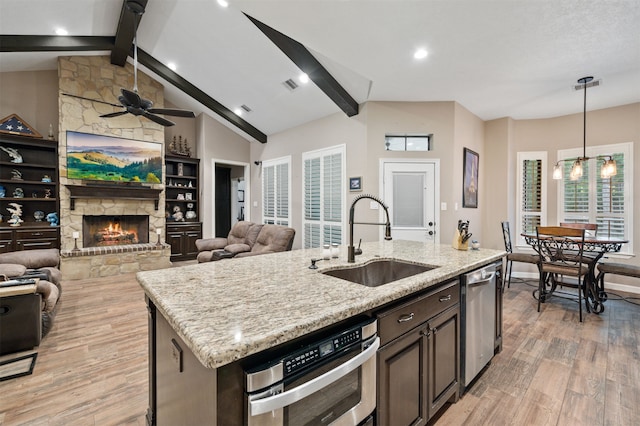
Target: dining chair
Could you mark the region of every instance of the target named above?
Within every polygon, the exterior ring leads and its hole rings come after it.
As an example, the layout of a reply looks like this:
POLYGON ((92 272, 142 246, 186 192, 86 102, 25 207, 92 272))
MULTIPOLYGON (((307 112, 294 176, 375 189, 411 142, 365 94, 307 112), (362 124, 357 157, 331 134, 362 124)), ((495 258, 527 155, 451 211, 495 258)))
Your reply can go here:
POLYGON ((520 253, 514 253, 512 247, 509 222, 507 221, 501 222, 504 242, 505 246, 505 250, 507 253, 506 260, 505 275, 507 283, 507 287, 510 288, 511 277, 513 262, 518 262, 536 265, 538 264, 538 254, 520 253))
MULTIPOLYGON (((584 288, 584 282, 588 274, 588 260, 583 257, 584 247, 585 229, 581 229, 557 226, 544 227, 539 225, 536 229, 536 239, 534 247, 539 256, 538 269, 539 267, 538 306, 539 313, 541 303, 547 301, 549 297, 557 291, 557 286, 568 287, 577 287, 578 293, 579 314, 580 322, 583 322, 582 307, 582 302, 585 297, 584 288), (566 275, 577 279, 577 285, 563 280, 566 275)), ((563 295, 568 296, 571 294, 558 291, 559 296, 563 295)))
POLYGON ((578 229, 582 229, 586 230, 585 235, 597 236, 598 225, 594 223, 587 223, 567 222, 561 222, 559 226, 578 229))

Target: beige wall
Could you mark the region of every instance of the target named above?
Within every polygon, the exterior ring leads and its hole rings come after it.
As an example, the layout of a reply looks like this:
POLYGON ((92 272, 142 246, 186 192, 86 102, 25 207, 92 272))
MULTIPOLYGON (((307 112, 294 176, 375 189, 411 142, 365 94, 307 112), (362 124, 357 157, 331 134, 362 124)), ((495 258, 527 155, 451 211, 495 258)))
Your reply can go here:
MULTIPOLYGON (((492 205, 492 209, 511 222, 513 235, 516 210, 516 185, 515 181, 518 151, 544 151, 548 152, 547 177, 547 224, 557 223, 557 190, 559 183, 551 178, 553 166, 557 160, 558 150, 583 147, 583 113, 553 118, 531 120, 518 120, 506 119, 494 120, 486 123, 487 144, 496 144, 507 147, 505 163, 501 165, 496 161, 491 172, 495 175, 492 179, 499 190, 504 191, 507 202, 492 205), (507 183, 500 184, 501 178, 507 183)), ((587 147, 630 142, 634 144, 633 157, 633 165, 640 164, 640 103, 587 112, 587 147)), ((633 192, 634 208, 634 227, 632 239, 634 250, 640 248, 640 215, 637 214, 640 197, 640 185, 637 177, 640 171, 636 166, 633 192)), ((636 287, 640 287, 636 280, 613 276, 609 278, 614 282, 636 287)), ((635 256, 629 259, 612 259, 612 260, 640 266, 640 259, 635 256)), ((531 268, 517 266, 514 270, 536 272, 531 268)), ((494 236, 496 248, 502 246, 494 236)))
POLYGON ((58 77, 56 69, 49 71, 15 72, 0 73, 0 119, 15 113, 45 138, 49 131, 49 124, 53 125, 56 139, 58 128, 58 77))
POLYGON ((249 163, 251 145, 256 144, 246 140, 215 119, 204 114, 200 114, 195 120, 196 130, 197 150, 200 161, 200 175, 201 179, 199 199, 200 199, 200 219, 203 223, 203 238, 215 237, 214 204, 214 171, 213 162, 234 164, 241 163, 249 163))
MULTIPOLYGON (((548 151, 548 223, 557 222, 557 183, 549 178, 559 150, 580 147, 582 143, 582 114, 535 120, 518 120, 506 118, 483 122, 456 102, 370 102, 361 106, 360 114, 350 118, 338 113, 271 136, 267 145, 248 141, 213 118, 203 115, 194 120, 176 118, 177 126, 165 132, 165 141, 170 141, 173 135, 181 135, 193 142, 197 158, 201 158, 201 218, 204 223, 205 236, 212 236, 213 221, 211 160, 250 164, 250 194, 257 207, 247 203, 246 213, 251 220, 261 221, 261 193, 260 168, 252 163, 258 160, 266 160, 292 155, 292 226, 301 232, 302 152, 343 144, 347 147, 347 176, 363 176, 363 191, 378 194, 380 158, 437 158, 440 162, 440 176, 441 202, 447 203, 447 211, 441 211, 441 242, 449 243, 448 230, 453 229, 458 219, 470 220, 472 232, 485 248, 504 248, 498 222, 505 220, 515 223, 517 176, 516 161, 518 151, 548 151), (465 146, 480 154, 480 196, 478 209, 462 209, 462 151, 465 146), (397 133, 434 133, 434 150, 427 153, 400 153, 384 151, 384 134, 397 133)), ((54 70, 33 72, 0 73, 0 117, 16 113, 45 136, 50 123, 58 123, 58 97, 57 74, 54 70)), ((640 103, 587 112, 587 146, 629 142, 634 142, 634 164, 640 163, 640 103)), ((365 240, 375 240, 378 235, 376 227, 360 227, 357 234, 365 240)), ((640 246, 640 224, 636 213, 633 240, 636 251, 640 246)), ((640 183, 633 187, 633 200, 640 200, 640 183)), ((378 212, 365 209, 360 214, 376 219, 378 212)), ((347 209, 355 194, 349 192, 346 197, 347 209)), ((299 233, 293 247, 300 248, 302 238, 299 233)), ((640 266, 640 260, 636 257, 625 261, 640 266)), ((624 283, 635 284, 619 279, 624 283)))

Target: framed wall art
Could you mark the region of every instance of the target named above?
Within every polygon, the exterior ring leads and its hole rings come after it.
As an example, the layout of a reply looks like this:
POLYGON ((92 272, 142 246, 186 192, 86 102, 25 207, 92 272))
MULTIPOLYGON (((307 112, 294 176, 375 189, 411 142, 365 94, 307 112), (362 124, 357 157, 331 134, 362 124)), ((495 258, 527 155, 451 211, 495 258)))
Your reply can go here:
POLYGON ((349 189, 351 192, 362 191, 362 177, 350 177, 349 180, 349 189))
POLYGON ((476 152, 464 147, 463 183, 463 208, 478 208, 478 176, 479 156, 476 152))

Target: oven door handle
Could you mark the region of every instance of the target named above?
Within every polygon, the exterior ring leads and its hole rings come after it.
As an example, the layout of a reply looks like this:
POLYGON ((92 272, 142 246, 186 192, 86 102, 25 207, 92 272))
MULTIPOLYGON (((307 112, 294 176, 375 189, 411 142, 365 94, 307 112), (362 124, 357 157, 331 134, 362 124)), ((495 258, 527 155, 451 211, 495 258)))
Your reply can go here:
POLYGON ((297 387, 275 395, 260 399, 249 401, 250 415, 254 416, 276 410, 292 404, 326 387, 332 383, 345 376, 363 364, 375 355, 380 345, 380 340, 377 336, 369 347, 348 361, 329 371, 297 387))

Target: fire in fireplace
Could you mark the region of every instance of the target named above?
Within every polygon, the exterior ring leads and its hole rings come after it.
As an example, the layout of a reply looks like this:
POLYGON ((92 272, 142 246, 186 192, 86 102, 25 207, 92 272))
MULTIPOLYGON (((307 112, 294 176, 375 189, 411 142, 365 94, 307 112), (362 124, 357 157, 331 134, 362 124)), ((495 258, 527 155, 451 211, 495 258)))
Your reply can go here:
POLYGON ((99 215, 95 216, 85 215, 83 218, 83 247, 95 247, 136 244, 149 243, 149 217, 145 215, 122 215, 118 216, 106 215, 99 215))

